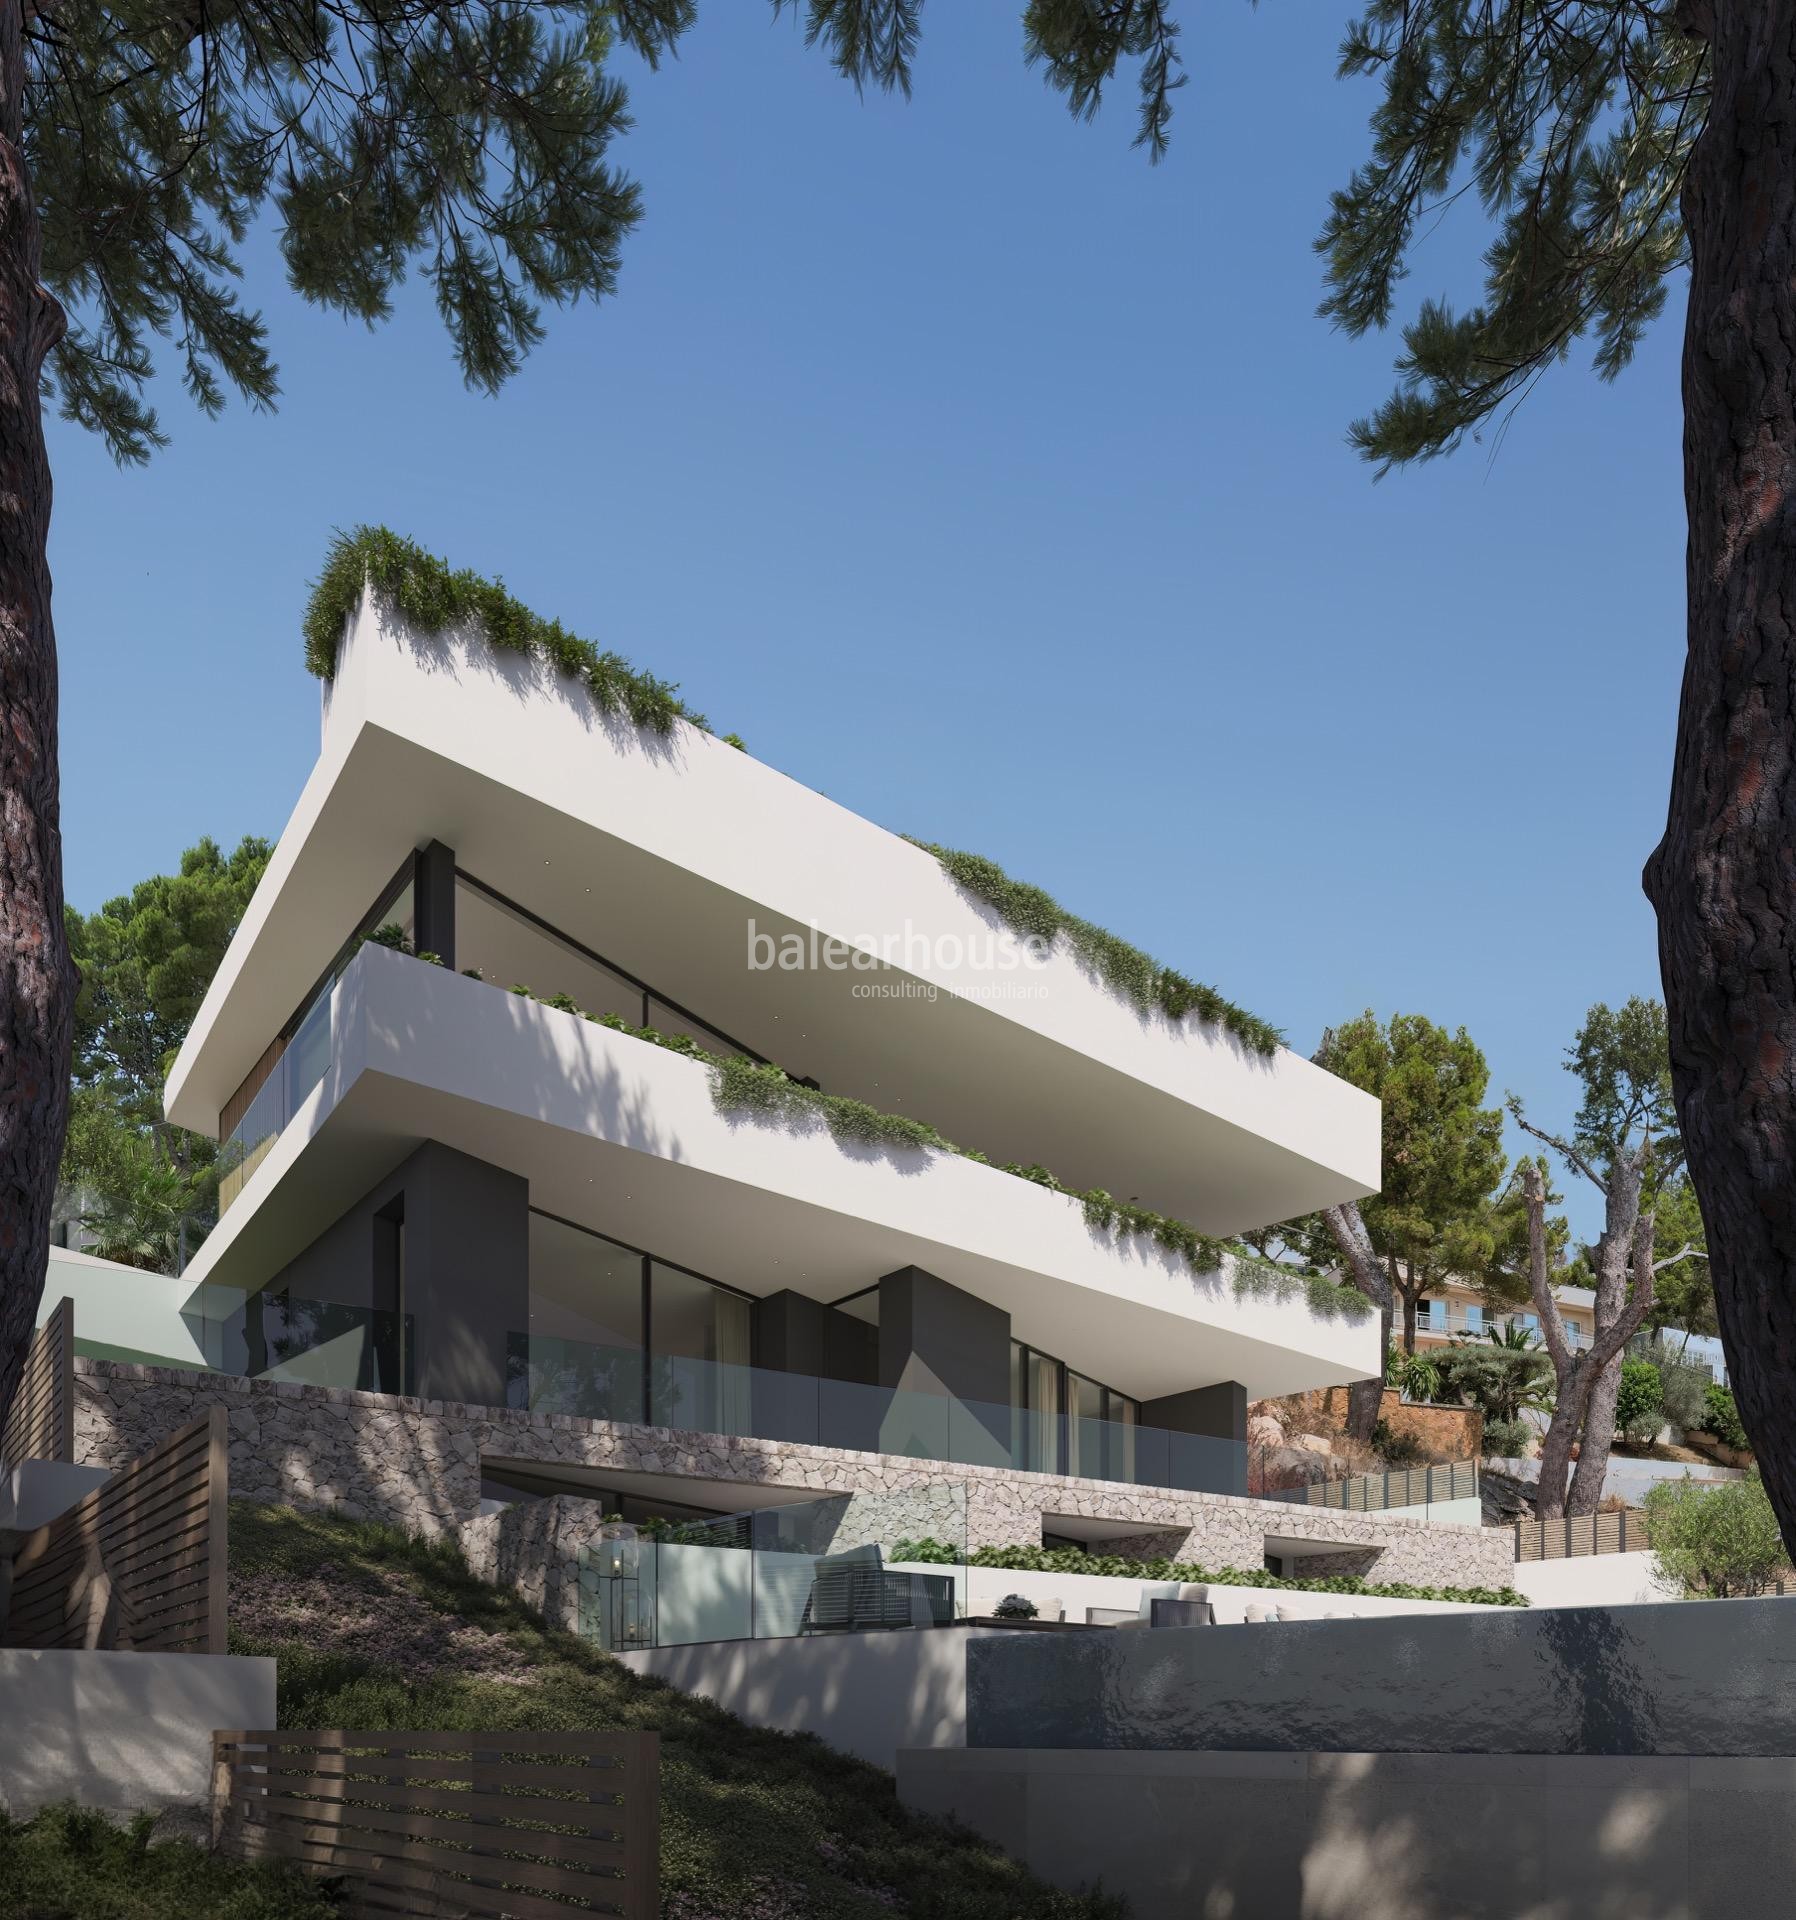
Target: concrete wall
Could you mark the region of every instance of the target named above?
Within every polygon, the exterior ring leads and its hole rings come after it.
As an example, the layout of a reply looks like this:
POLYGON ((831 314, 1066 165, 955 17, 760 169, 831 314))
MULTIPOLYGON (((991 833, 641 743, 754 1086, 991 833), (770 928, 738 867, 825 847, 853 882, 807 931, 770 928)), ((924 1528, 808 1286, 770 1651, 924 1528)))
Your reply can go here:
POLYGON ((1473 1611, 1459 1616, 1368 1619, 1354 1626, 1349 1653, 1336 1624, 1323 1622, 1185 1632, 1019 1635, 969 1649, 969 1744, 982 1747, 1316 1751, 1770 1755, 1796 1753, 1796 1605, 1775 1598, 1700 1605, 1473 1611))
POLYGON ((274 1659, 224 1655, 0 1649, 0 1711, 7 1736, 0 1744, 0 1806, 15 1817, 26 1817, 42 1806, 62 1799, 112 1811, 207 1805, 210 1798, 212 1733, 218 1729, 254 1729, 274 1726, 276 1666, 274 1659))
POLYGON ((795 1496, 846 1494, 896 1500, 909 1511, 943 1487, 961 1490, 967 1546, 1039 1545, 1045 1523, 1068 1517, 1110 1520, 1139 1528, 1152 1546, 1206 1566, 1261 1570, 1269 1535, 1340 1546, 1359 1570, 1381 1580, 1430 1585, 1503 1585, 1513 1569, 1513 1537, 1501 1530, 1434 1526, 1416 1520, 838 1450, 208 1374, 79 1360, 76 1367, 77 1458, 107 1466, 122 1464, 217 1403, 230 1412, 232 1490, 242 1496, 345 1509, 433 1534, 452 1532, 480 1513, 481 1461, 601 1474, 671 1476, 710 1482, 708 1504, 726 1505, 729 1486, 790 1489, 795 1496))
POLYGON ((754 1726, 815 1735, 832 1746, 890 1770, 903 1748, 959 1746, 966 1735, 966 1645, 988 1637, 1021 1637, 1000 1629, 944 1629, 725 1642, 619 1654, 622 1664, 709 1700, 754 1726))
POLYGON ((1380 1170, 1377 1102, 1287 1049, 1261 1059, 1215 1026, 1144 1018, 1063 949, 1032 979, 1049 990, 1038 998, 996 994, 1015 977, 991 962, 996 917, 958 888, 931 856, 759 761, 683 723, 663 739, 596 712, 589 693, 531 657, 494 651, 473 631, 426 641, 367 602, 354 623, 326 694, 321 754, 169 1077, 169 1117, 204 1131, 408 849, 442 836, 466 866, 751 1044, 771 1025, 809 1037, 804 1062, 827 1085, 873 1098, 897 1086, 917 1097, 902 1104, 1002 1160, 1038 1158, 1078 1184, 1120 1187, 1108 1149, 1118 1138, 1142 1144, 1129 1160, 1143 1198, 1218 1234, 1376 1189, 1380 1170), (745 904, 762 926, 809 930, 862 946, 913 926, 924 938, 887 968, 933 987, 928 999, 882 1003, 876 1018, 852 990, 865 974, 749 974, 743 966, 745 904), (620 931, 617 897, 636 904, 620 931))
POLYGON ((958 1818, 1044 1877, 1070 1889, 1100 1876, 1106 1891, 1126 1896, 1139 1920, 1726 1920, 1788 1913, 1796 1868, 1796 1759, 1508 1757, 1447 1753, 1215 1753, 944 1751, 939 1748, 899 1753, 899 1797, 923 1813, 958 1818))
POLYGON ((112 1477, 107 1468, 46 1461, 30 1461, 12 1466, 0 1465, 0 1529, 32 1530, 57 1517, 94 1488, 112 1477))
POLYGON ((1514 1569, 1513 1584, 1537 1608, 1619 1606, 1676 1601, 1679 1597, 1656 1584, 1654 1556, 1649 1552, 1581 1556, 1534 1562, 1519 1562, 1514 1569))
POLYGON ((75 1250, 52 1247, 38 1314, 39 1325, 66 1296, 74 1299, 77 1350, 110 1358, 159 1362, 172 1366, 202 1366, 206 1359, 193 1326, 182 1317, 182 1308, 194 1289, 190 1281, 130 1267, 75 1250))

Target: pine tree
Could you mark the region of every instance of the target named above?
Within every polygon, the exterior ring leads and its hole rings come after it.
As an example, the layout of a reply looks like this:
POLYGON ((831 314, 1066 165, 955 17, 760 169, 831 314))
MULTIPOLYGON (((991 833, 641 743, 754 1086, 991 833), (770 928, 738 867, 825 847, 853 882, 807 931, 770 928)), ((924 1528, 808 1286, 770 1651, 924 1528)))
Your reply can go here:
MULTIPOLYGON (((276 221, 287 280, 307 300, 372 324, 384 320, 403 274, 421 268, 469 385, 496 391, 543 335, 543 308, 614 292, 624 240, 641 215, 640 190, 607 156, 628 125, 626 93, 605 62, 619 43, 654 66, 694 23, 695 0, 0 0, 0 1419, 11 1403, 43 1286, 58 1165, 67 1124, 76 977, 65 930, 60 847, 56 666, 46 548, 52 493, 40 408, 46 394, 125 462, 145 461, 165 440, 147 393, 157 339, 171 345, 186 391, 210 415, 234 392, 258 409, 275 404, 279 380, 262 319, 238 297, 239 249, 256 219, 276 221)), ((1163 152, 1179 75, 1176 27, 1157 0, 1093 8, 1081 0, 1029 0, 1024 48, 1079 115, 1090 115, 1122 62, 1138 68, 1141 145, 1163 152)), ((805 34, 855 86, 909 92, 921 0, 804 0, 805 34)))
POLYGON ((1645 886, 1657 912, 1676 1110, 1710 1253, 1719 1324, 1739 1402, 1788 1545, 1796 1553, 1796 980, 1796 895, 1788 851, 1796 836, 1796 633, 1787 617, 1796 549, 1796 0, 1371 0, 1343 44, 1342 72, 1379 83, 1369 158, 1337 196, 1320 240, 1330 280, 1323 312, 1352 333, 1389 325, 1412 244, 1454 202, 1481 207, 1490 230, 1480 297, 1464 305, 1426 299, 1404 331, 1396 392, 1352 431, 1364 455, 1381 466, 1436 457, 1495 424, 1582 340, 1606 380, 1626 366, 1681 270, 1690 276, 1683 371, 1688 645, 1665 835, 1646 865, 1645 886))

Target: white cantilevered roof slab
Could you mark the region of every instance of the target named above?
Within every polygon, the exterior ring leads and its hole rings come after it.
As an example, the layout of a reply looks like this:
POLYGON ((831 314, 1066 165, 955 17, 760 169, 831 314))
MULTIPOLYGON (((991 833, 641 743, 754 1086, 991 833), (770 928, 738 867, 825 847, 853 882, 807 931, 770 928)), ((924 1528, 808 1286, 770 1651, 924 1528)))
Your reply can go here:
POLYGON ((1016 1336, 1142 1398, 1237 1378, 1254 1398, 1349 1381, 1377 1369, 1379 1329, 1375 1315, 1355 1321, 1315 1313, 1306 1299, 1237 1295, 1227 1273, 1196 1276, 1175 1256, 1133 1237, 1119 1242, 1088 1226, 1076 1201, 989 1167, 940 1153, 841 1146, 821 1126, 797 1128, 718 1110, 705 1067, 654 1045, 373 946, 358 956, 334 991, 332 1067, 260 1163, 187 1272, 192 1283, 250 1290, 264 1283, 425 1139, 434 1139, 527 1178, 533 1205, 760 1296, 788 1287, 826 1301, 839 1298, 914 1262, 1009 1313, 1016 1336))
POLYGON ((684 722, 664 739, 599 715, 586 692, 523 656, 496 654, 476 637, 421 641, 368 604, 345 644, 327 697, 322 755, 169 1080, 170 1117, 209 1131, 222 1107, 412 846, 443 840, 464 868, 794 1074, 927 1122, 995 1160, 1045 1164, 1072 1186, 1100 1186, 1222 1234, 1374 1191, 1379 1179, 1378 1103, 1286 1049, 1263 1059, 1219 1030, 1142 1014, 1059 951, 1041 971, 986 966, 1003 923, 954 884, 931 855, 684 722), (752 971, 747 963, 750 921, 762 934, 828 937, 895 956, 875 971, 752 971))

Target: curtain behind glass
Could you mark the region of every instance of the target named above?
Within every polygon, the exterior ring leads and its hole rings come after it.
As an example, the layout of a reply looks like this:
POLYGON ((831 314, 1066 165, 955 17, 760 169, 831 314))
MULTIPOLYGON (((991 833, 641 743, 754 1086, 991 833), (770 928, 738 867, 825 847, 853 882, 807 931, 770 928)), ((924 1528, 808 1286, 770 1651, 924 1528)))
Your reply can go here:
POLYGON ((747 1434, 750 1430, 750 1304, 746 1299, 679 1270, 651 1261, 650 1315, 652 1423, 725 1434, 747 1434))

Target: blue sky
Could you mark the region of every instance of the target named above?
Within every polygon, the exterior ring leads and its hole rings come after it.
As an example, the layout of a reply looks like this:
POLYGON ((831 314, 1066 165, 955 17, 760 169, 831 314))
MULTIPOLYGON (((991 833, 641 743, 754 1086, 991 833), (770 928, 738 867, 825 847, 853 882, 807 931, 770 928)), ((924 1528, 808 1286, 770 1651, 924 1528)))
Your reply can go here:
MULTIPOLYGON (((85 908, 174 861, 198 835, 278 834, 316 752, 317 687, 303 672, 297 621, 332 527, 382 520, 662 674, 760 756, 891 828, 979 851, 1282 1025, 1298 1048, 1366 1005, 1468 1026, 1505 1087, 1556 1121, 1572 1109, 1561 1055, 1589 1002, 1658 991, 1652 921, 1637 876, 1661 829, 1682 653, 1682 526, 1677 369, 1680 297, 1615 387, 1576 361, 1550 376, 1500 440, 1374 485, 1343 430, 1386 392, 1394 339, 1349 342, 1317 320, 1319 219, 1362 151, 1369 91, 1333 78, 1344 9, 1191 0, 1173 153, 1157 170, 1136 150, 1129 88, 1082 126, 1022 63, 1014 9, 931 8, 912 102, 857 98, 785 16, 713 0, 676 63, 631 78, 637 128, 615 152, 643 183, 648 207, 613 302, 550 315, 550 339, 496 401, 466 393, 422 283, 377 334, 306 308, 283 289, 269 236, 251 246, 249 295, 270 317, 285 390, 279 413, 200 420, 170 380, 158 396, 175 444, 146 470, 122 472, 72 427, 51 423, 68 897, 85 908)), ((1471 291, 1478 231, 1451 227, 1430 239, 1407 291, 1471 291)))

